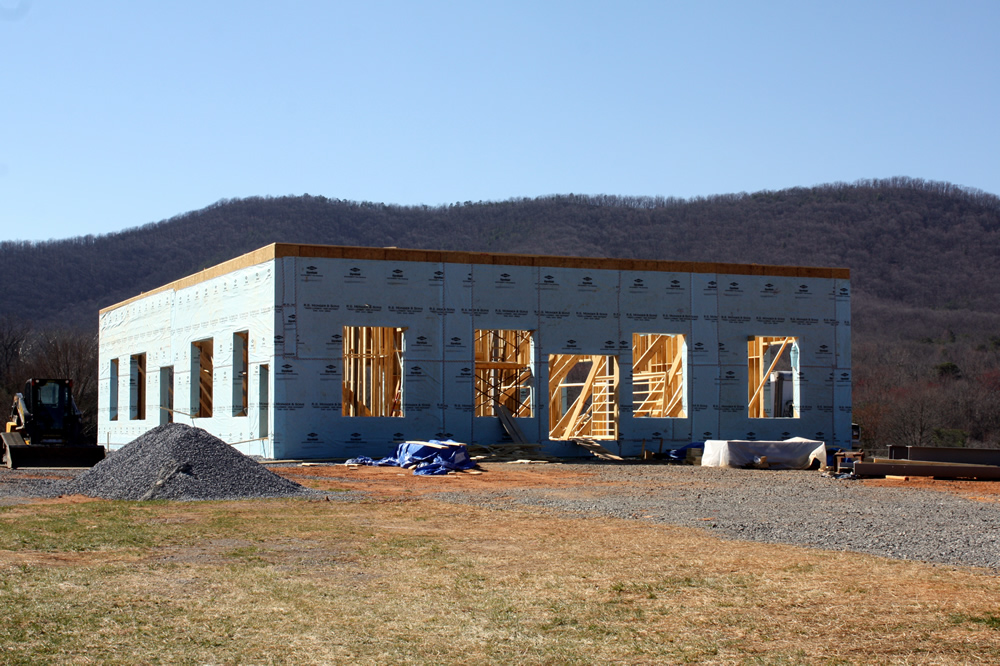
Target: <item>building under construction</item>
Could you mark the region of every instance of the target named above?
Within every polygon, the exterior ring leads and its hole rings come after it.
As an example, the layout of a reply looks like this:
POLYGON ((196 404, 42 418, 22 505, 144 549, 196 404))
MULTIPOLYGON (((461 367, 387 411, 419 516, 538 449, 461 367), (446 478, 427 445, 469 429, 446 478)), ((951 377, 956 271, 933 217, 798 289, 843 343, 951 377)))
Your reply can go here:
POLYGON ((100 441, 115 448, 160 424, 175 421, 197 425, 247 453, 272 458, 378 457, 405 440, 449 439, 487 445, 510 441, 502 419, 553 455, 580 455, 571 439, 595 439, 622 456, 710 439, 783 439, 799 435, 849 449, 851 438, 850 292, 848 269, 626 260, 282 244, 274 244, 105 309, 100 312, 100 441))

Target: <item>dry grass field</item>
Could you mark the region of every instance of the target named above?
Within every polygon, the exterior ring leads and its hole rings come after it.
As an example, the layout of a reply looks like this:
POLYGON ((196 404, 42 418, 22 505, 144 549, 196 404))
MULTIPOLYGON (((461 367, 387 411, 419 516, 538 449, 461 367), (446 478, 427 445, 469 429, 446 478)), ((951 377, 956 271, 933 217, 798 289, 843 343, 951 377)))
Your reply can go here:
POLYGON ((0 507, 0 664, 171 663, 226 664, 658 664, 681 663, 760 664, 808 663, 956 664, 1000 662, 1000 579, 994 573, 787 546, 721 540, 704 531, 625 520, 568 517, 525 509, 502 511, 440 503, 425 491, 456 487, 550 484, 585 488, 587 480, 552 467, 495 466, 479 476, 419 478, 395 469, 289 468, 281 473, 328 492, 331 499, 180 503, 140 503, 64 498, 0 507), (369 490, 362 500, 342 501, 344 487, 369 490))

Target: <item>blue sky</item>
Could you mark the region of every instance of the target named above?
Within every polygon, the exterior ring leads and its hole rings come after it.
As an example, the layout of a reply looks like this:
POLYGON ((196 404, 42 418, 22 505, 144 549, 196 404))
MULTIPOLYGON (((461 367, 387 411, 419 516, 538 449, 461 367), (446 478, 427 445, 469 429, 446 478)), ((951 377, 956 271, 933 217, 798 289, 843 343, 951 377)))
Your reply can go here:
POLYGON ((0 0, 0 240, 42 240, 115 232, 204 207, 222 198, 309 193, 333 198, 425 205, 566 193, 688 197, 905 175, 1000 193, 1000 1, 686 2, 401 2, 257 1, 0 0))

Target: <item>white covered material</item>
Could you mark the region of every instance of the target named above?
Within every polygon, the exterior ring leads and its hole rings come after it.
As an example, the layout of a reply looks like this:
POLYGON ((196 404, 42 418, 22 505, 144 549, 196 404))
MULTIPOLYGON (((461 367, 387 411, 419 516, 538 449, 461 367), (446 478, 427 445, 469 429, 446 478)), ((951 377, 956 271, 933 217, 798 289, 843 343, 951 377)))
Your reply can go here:
POLYGON ((824 442, 802 438, 793 438, 783 441, 715 440, 706 440, 701 466, 743 468, 754 464, 757 458, 766 457, 769 469, 808 469, 814 460, 819 460, 821 465, 825 465, 826 457, 826 447, 824 442))

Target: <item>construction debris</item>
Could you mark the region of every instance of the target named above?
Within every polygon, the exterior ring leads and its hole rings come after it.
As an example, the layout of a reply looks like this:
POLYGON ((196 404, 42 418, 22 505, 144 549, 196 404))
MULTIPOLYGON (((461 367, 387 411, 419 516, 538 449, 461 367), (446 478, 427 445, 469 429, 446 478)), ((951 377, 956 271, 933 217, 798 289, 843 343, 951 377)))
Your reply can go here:
POLYGON ((541 453, 541 445, 536 443, 531 444, 527 443, 515 444, 497 444, 488 446, 476 444, 468 445, 469 453, 476 462, 490 462, 505 463, 516 462, 528 459, 533 461, 556 462, 561 459, 541 453))
POLYGON ((855 464, 860 461, 864 461, 864 451, 857 451, 839 451, 834 454, 835 468, 837 473, 853 471, 855 464))
POLYGON ((592 439, 578 438, 573 438, 572 442, 584 448, 596 457, 603 460, 616 461, 622 461, 623 458, 612 453, 592 439))
POLYGON ((524 446, 529 442, 517 424, 508 408, 501 404, 496 403, 496 412, 505 431, 515 444, 524 446))

